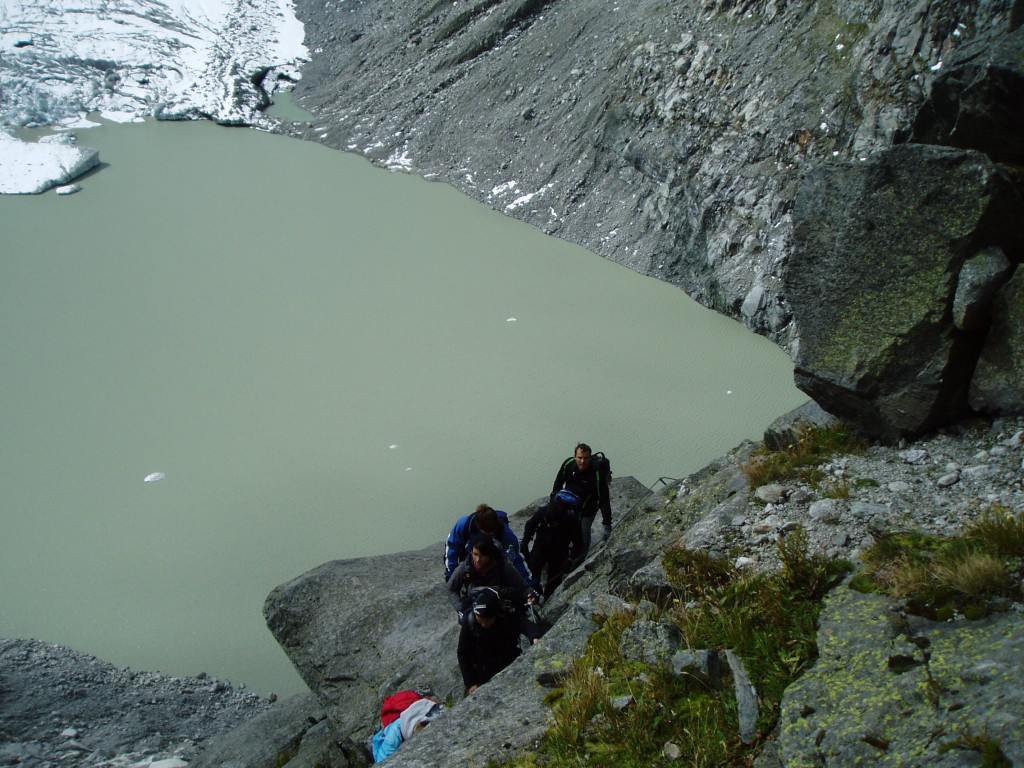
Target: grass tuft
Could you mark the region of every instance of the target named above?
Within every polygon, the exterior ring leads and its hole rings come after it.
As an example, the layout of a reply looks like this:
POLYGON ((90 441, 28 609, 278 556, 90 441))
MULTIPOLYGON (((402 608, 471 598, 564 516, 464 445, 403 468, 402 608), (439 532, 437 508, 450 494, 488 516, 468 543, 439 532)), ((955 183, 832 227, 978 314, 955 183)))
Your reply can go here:
POLYGON ((967 526, 959 536, 945 538, 925 535, 919 532, 908 532, 877 537, 875 544, 864 552, 865 572, 858 582, 858 589, 872 586, 877 590, 905 600, 908 611, 935 620, 947 620, 959 613, 970 618, 982 618, 995 598, 1022 599, 1021 578, 1024 574, 1024 523, 1021 516, 1014 516, 1001 509, 989 511, 967 526))
POLYGON ((686 648, 714 650, 733 649, 740 656, 758 691, 761 704, 758 744, 744 745, 738 737, 739 719, 733 688, 727 677, 719 682, 696 673, 675 674, 670 668, 625 659, 619 650, 622 633, 636 619, 631 613, 607 617, 557 694, 551 696, 553 724, 536 752, 510 763, 515 768, 594 766, 612 768, 642 768, 679 765, 673 754, 682 754, 688 767, 748 766, 777 723, 783 690, 816 658, 817 618, 823 597, 850 565, 808 555, 806 534, 799 528, 779 543, 783 570, 773 575, 738 572, 724 560, 681 548, 670 549, 663 558, 673 586, 691 602, 677 601, 660 616, 680 628, 686 648))
POLYGON ((811 482, 821 482, 824 475, 817 466, 840 454, 862 453, 867 447, 867 441, 842 423, 829 428, 810 427, 802 431, 796 443, 778 451, 772 451, 762 445, 742 468, 750 484, 756 487, 775 481, 800 477, 811 482))

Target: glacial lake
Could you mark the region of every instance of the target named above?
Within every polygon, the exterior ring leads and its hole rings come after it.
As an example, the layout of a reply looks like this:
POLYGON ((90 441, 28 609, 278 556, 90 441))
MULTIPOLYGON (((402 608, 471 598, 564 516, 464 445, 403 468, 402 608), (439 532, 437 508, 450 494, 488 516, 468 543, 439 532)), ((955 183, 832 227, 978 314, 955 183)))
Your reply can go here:
POLYGON ((739 324, 699 306, 679 291, 500 215, 445 185, 375 168, 360 157, 292 139, 211 123, 149 123, 78 130, 79 144, 99 148, 104 166, 83 180, 78 195, 0 196, 0 584, 0 635, 63 643, 122 666, 180 675, 204 672, 263 693, 291 694, 305 687, 263 623, 262 603, 272 588, 328 560, 438 546, 438 585, 444 539, 454 520, 483 501, 511 512, 547 493, 559 463, 580 439, 609 455, 616 476, 633 476, 648 485, 697 470, 806 399, 793 385, 789 356, 739 324))

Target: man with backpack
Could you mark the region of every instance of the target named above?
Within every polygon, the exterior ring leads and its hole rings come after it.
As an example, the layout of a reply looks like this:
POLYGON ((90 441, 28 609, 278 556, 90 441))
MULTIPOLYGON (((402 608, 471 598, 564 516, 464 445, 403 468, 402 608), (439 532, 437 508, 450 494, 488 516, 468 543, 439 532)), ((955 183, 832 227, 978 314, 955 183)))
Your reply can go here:
POLYGON ((531 571, 539 582, 542 572, 546 570, 547 578, 543 588, 544 599, 549 598, 561 583, 565 575, 577 566, 583 547, 581 524, 567 497, 569 492, 562 490, 546 506, 538 509, 525 524, 521 548, 531 571))
POLYGON ((602 541, 608 538, 612 526, 609 486, 611 475, 610 463, 603 453, 594 455, 589 445, 581 442, 577 444, 573 455, 562 462, 555 479, 551 495, 552 499, 561 491, 569 491, 579 499, 576 509, 579 515, 582 528, 583 545, 580 560, 585 559, 591 543, 591 529, 598 511, 601 512, 603 527, 602 541))

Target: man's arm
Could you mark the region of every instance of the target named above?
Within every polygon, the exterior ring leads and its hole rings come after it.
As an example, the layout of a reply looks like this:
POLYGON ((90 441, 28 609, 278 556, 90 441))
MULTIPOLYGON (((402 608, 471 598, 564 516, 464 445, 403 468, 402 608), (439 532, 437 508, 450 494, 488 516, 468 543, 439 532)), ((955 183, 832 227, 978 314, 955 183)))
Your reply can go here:
POLYGON ((463 601, 462 588, 465 581, 466 569, 465 564, 460 564, 453 572, 447 582, 448 598, 453 607, 459 615, 460 624, 462 623, 464 610, 463 601))
POLYGON ((570 456, 570 459, 563 461, 556 475, 551 494, 552 496, 562 489, 564 482, 566 469, 573 460, 570 456))
POLYGON ((458 565, 466 556, 466 541, 468 537, 468 531, 471 524, 471 517, 459 519, 453 527, 447 539, 445 550, 445 582, 449 579, 458 565))
POLYGON ((607 472, 601 471, 598 474, 598 498, 599 508, 601 512, 603 525, 607 529, 611 528, 612 520, 610 501, 610 497, 609 478, 607 472))

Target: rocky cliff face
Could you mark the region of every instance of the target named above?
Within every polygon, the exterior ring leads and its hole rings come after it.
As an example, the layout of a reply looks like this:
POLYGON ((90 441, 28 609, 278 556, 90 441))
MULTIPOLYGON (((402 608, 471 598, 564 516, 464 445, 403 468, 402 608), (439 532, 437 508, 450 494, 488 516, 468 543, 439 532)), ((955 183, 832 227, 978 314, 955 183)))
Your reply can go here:
MULTIPOLYGON (((999 248, 1012 268, 1021 260, 1020 240, 992 223, 1024 211, 1007 165, 1021 165, 1023 87, 1019 3, 887 0, 854 3, 710 0, 668 4, 651 0, 625 3, 524 0, 418 3, 408 1, 319 3, 298 0, 312 57, 296 90, 298 101, 318 117, 303 134, 337 148, 359 151, 377 163, 441 179, 502 211, 649 275, 673 283, 706 305, 738 319, 793 351, 804 374, 797 382, 825 406, 880 437, 913 436, 968 411, 967 389, 989 322, 984 304, 982 330, 964 334, 947 322, 963 263, 984 248, 999 248), (879 390, 875 382, 905 374, 886 360, 806 354, 799 341, 813 337, 812 347, 843 349, 850 340, 806 306, 810 303, 860 304, 865 313, 849 321, 882 328, 869 343, 885 345, 881 358, 900 358, 907 325, 946 339, 924 355, 931 381, 908 387, 903 379, 879 390), (963 195, 994 195, 991 208, 961 221, 962 208, 946 209, 945 190, 962 181, 946 165, 930 166, 928 221, 921 221, 920 196, 908 195, 887 154, 905 141, 971 149, 966 165, 991 165, 984 187, 966 186, 963 195), (946 240, 944 275, 918 302, 890 308, 912 316, 894 325, 875 322, 879 301, 862 301, 861 276, 897 280, 936 270, 934 262, 919 268, 913 247, 898 268, 889 266, 893 237, 925 249, 917 234, 929 228, 946 240), (891 225, 859 237, 878 218, 874 205, 884 210, 891 225), (840 283, 827 284, 835 263, 847 265, 840 283), (860 259, 865 248, 875 251, 876 261, 860 259), (791 277, 794 259, 803 271, 791 277), (893 423, 893 413, 912 412, 893 423)), ((1005 399, 972 401, 992 413, 1014 412, 1005 399)), ((999 374, 1022 389, 1019 367, 999 374)), ((881 302, 904 301, 904 296, 881 295, 881 302)), ((905 169, 914 175, 927 163, 905 169)))

